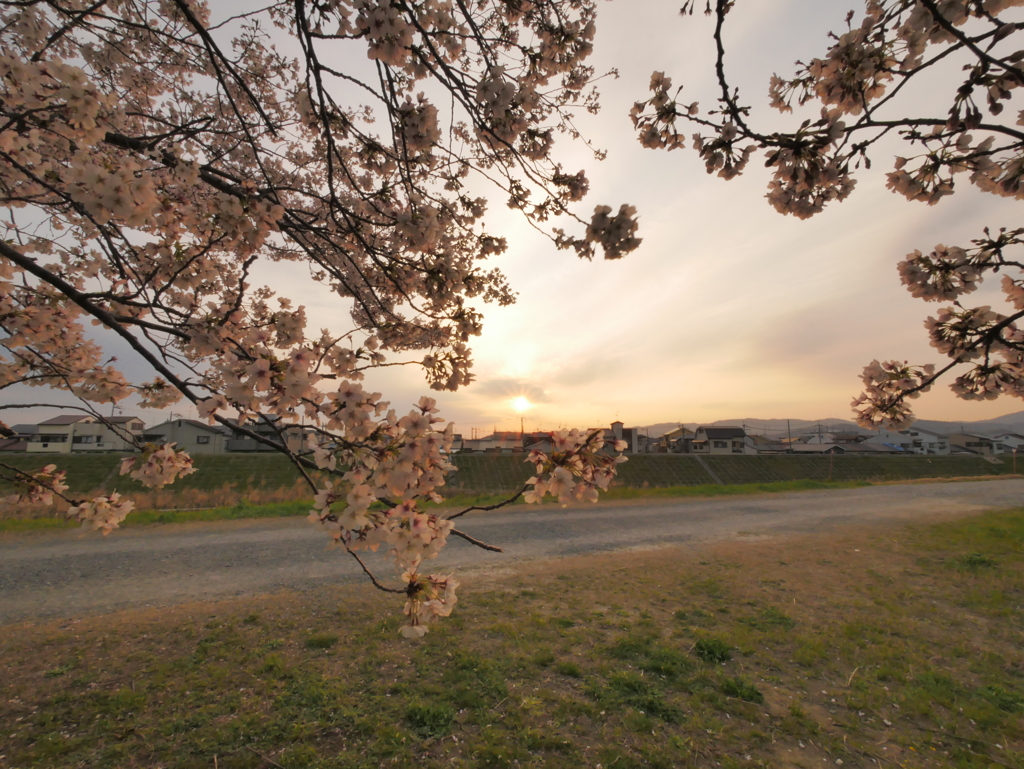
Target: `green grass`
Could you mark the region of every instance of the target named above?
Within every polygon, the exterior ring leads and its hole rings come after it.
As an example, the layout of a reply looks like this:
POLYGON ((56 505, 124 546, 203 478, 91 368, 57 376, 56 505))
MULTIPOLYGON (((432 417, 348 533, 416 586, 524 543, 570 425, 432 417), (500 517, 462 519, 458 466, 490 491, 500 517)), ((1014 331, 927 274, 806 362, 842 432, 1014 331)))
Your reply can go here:
MULTIPOLYGON (((831 459, 827 457, 790 455, 735 456, 710 456, 702 458, 704 465, 694 455, 631 455, 628 461, 618 467, 617 484, 631 488, 706 486, 716 485, 715 479, 705 469, 704 464, 726 485, 770 484, 799 481, 838 482, 886 481, 1012 474, 1012 462, 1003 458, 998 465, 979 457, 941 456, 837 456, 831 459)), ((452 462, 460 469, 448 481, 454 490, 508 491, 518 488, 532 473, 532 468, 522 455, 455 455, 452 462)))
MULTIPOLYGON (((793 482, 853 482, 1002 475, 1013 472, 1009 459, 995 465, 979 457, 939 456, 882 456, 878 457, 838 456, 831 461, 827 457, 769 456, 710 456, 702 459, 728 487, 793 482)), ((174 489, 215 491, 226 486, 277 488, 292 487, 298 480, 297 472, 284 456, 269 454, 199 455, 194 456, 197 471, 175 483, 174 489)), ((140 484, 116 473, 123 455, 21 454, 2 454, 1 461, 24 470, 36 470, 51 462, 66 470, 71 492, 89 492, 100 489, 129 493, 143 490, 140 484)), ((453 461, 459 469, 450 477, 446 490, 452 493, 495 493, 516 490, 534 473, 523 455, 454 455, 453 461)), ((628 488, 715 487, 715 482, 693 455, 635 455, 619 467, 618 484, 628 488)), ((0 494, 9 487, 0 480, 0 494)))
MULTIPOLYGON (((762 484, 694 486, 639 489, 616 487, 601 495, 604 501, 617 500, 676 498, 694 498, 814 490, 851 488, 871 485, 866 482, 846 482, 791 481, 762 484)), ((294 516, 307 516, 312 507, 312 500, 300 500, 295 502, 272 503, 260 505, 245 503, 199 510, 140 510, 129 515, 121 526, 182 523, 294 516)), ((76 528, 80 524, 55 516, 23 519, 16 518, 0 519, 0 532, 44 531, 76 528)), ((427 509, 442 507, 447 509, 498 504, 509 497, 505 494, 483 494, 459 493, 448 498, 440 505, 428 502, 427 509)), ((525 505, 520 499, 514 505, 525 505)), ((556 504, 552 499, 546 504, 556 504)))
POLYGON ((76 621, 0 627, 0 650, 7 671, 0 681, 0 712, 7 765, 20 767, 109 766, 221 767, 225 769, 381 767, 682 767, 885 766, 969 769, 1024 766, 1024 675, 1019 642, 1024 626, 1024 508, 930 526, 880 528, 787 541, 720 545, 710 550, 612 554, 524 565, 487 588, 469 573, 456 612, 420 641, 406 642, 397 637, 401 600, 361 587, 327 586, 296 595, 133 612, 76 621))
MULTIPOLYGON (((227 486, 276 488, 293 486, 299 478, 298 473, 283 455, 271 454, 228 454, 222 455, 198 454, 193 457, 196 472, 182 478, 173 485, 175 490, 190 490, 215 491, 227 486)), ((25 471, 32 471, 52 463, 67 472, 67 482, 71 492, 86 493, 100 489, 117 491, 123 494, 145 490, 140 483, 118 473, 120 463, 126 454, 75 455, 10 453, 0 455, 0 461, 25 471)), ((0 480, 0 494, 10 486, 0 480)))
MULTIPOLYGON (((120 526, 125 527, 156 524, 190 523, 194 522, 306 516, 312 508, 312 500, 301 500, 296 502, 274 503, 259 505, 240 504, 228 507, 221 507, 199 510, 166 510, 162 511, 144 510, 131 513, 120 526)), ((19 532, 61 530, 78 528, 80 524, 72 520, 54 516, 55 517, 21 519, 17 518, 0 519, 0 532, 19 532)))
MULTIPOLYGON (((695 457, 682 455, 639 455, 620 466, 616 485, 601 496, 605 500, 711 497, 810 490, 853 488, 877 482, 940 478, 1004 475, 1011 472, 1010 463, 992 464, 978 457, 867 457, 841 456, 833 458, 792 456, 731 456, 707 457, 703 460, 725 483, 716 484, 695 457)), ((196 455, 197 472, 180 480, 162 494, 168 499, 141 496, 140 511, 131 515, 125 525, 223 520, 305 514, 310 509, 306 500, 290 501, 308 492, 296 485, 299 476, 284 456, 256 455, 196 455), (185 511, 146 511, 146 506, 205 508, 185 511)), ((444 507, 497 504, 519 489, 533 471, 521 456, 458 455, 452 458, 459 468, 442 490, 447 496, 444 507)), ((25 470, 34 470, 52 462, 67 470, 71 494, 118 491, 124 495, 143 492, 141 485, 117 473, 121 455, 48 455, 6 454, 1 460, 25 470)), ((41 516, 29 521, 0 517, 0 532, 26 531, 71 528, 75 525, 53 517, 41 516)), ((10 489, 0 480, 0 496, 10 489)))

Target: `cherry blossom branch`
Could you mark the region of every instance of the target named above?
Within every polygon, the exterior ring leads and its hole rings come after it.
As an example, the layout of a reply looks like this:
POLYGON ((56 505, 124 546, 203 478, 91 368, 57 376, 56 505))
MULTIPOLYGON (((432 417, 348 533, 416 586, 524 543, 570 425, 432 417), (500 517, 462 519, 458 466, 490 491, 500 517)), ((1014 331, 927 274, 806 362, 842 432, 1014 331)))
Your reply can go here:
POLYGON ((493 552, 501 553, 505 552, 502 548, 484 543, 461 531, 453 528, 449 533, 458 537, 482 549, 493 552))
POLYGON ((473 511, 491 511, 512 504, 525 494, 529 490, 530 485, 526 484, 515 494, 511 497, 498 503, 492 505, 484 506, 473 505, 447 517, 447 520, 453 520, 473 511))
POLYGON ((970 50, 979 60, 991 65, 1004 69, 1015 77, 1019 84, 1024 85, 1024 71, 990 55, 976 46, 975 42, 949 22, 942 13, 933 0, 916 0, 927 9, 936 23, 970 50))
POLYGON ((377 579, 364 563, 357 553, 353 551, 346 546, 346 550, 356 561, 360 566, 364 573, 370 580, 374 587, 381 591, 390 593, 403 594, 407 592, 405 589, 395 588, 390 588, 380 583, 377 579))

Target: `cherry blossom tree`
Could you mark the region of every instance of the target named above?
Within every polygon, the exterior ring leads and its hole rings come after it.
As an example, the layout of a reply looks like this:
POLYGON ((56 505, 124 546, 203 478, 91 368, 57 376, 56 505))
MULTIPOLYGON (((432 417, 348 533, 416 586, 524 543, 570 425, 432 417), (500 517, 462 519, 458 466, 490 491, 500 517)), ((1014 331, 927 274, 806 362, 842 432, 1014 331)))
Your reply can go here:
MULTIPOLYGON (((804 219, 819 213, 829 203, 846 199, 855 187, 854 173, 892 140, 902 141, 906 149, 886 178, 888 188, 912 201, 933 205, 953 192, 958 178, 995 195, 1024 200, 1024 111, 1012 104, 1014 93, 1024 82, 1020 15, 1010 16, 1024 0, 866 0, 863 16, 850 11, 844 32, 833 34, 825 56, 801 64, 790 78, 772 76, 768 89, 771 106, 784 114, 809 105, 821 110, 788 131, 759 131, 751 122, 751 111, 728 80, 723 30, 737 0, 707 0, 705 13, 713 19, 719 96, 714 108, 702 113, 699 103, 686 104, 665 73, 654 72, 650 83, 651 97, 633 106, 632 119, 644 147, 673 150, 690 144, 704 162, 707 172, 728 180, 742 174, 755 153, 763 153, 771 176, 766 197, 778 212, 804 219), (907 85, 926 79, 945 102, 936 115, 908 115, 907 85)), ((864 391, 852 404, 861 426, 906 426, 914 419, 908 401, 927 391, 939 377, 957 368, 952 390, 963 399, 992 399, 1004 393, 1024 398, 1024 330, 1017 325, 1024 316, 1024 228, 1005 227, 996 232, 988 230, 966 247, 938 245, 928 253, 913 251, 898 265, 902 281, 912 295, 930 302, 951 302, 925 323, 933 346, 950 360, 942 366, 873 361, 863 372, 864 391), (966 306, 961 299, 1000 271, 1004 308, 966 306)), ((687 0, 681 13, 692 16, 696 0, 687 0)))
MULTIPOLYGON (((596 73, 586 63, 596 28, 593 0, 281 0, 216 20, 200 0, 0 0, 0 195, 7 213, 0 250, 0 389, 21 394, 27 385, 70 392, 80 409, 115 429, 100 408, 136 397, 142 407, 161 408, 186 400, 205 418, 286 454, 317 497, 311 518, 361 564, 375 586, 406 596, 404 635, 422 636, 428 620, 451 612, 457 581, 420 571, 452 535, 495 550, 456 528, 453 520, 477 507, 445 518, 423 509, 451 470, 452 425, 443 426, 431 397, 404 412, 362 385, 366 372, 394 365, 421 365, 433 390, 454 390, 472 380, 470 340, 481 331, 480 303, 509 304, 516 296, 488 259, 506 251, 506 241, 486 228, 484 183, 560 247, 585 258, 619 259, 639 245, 635 210, 599 205, 587 219, 576 211, 589 186, 584 172, 562 167, 553 152, 558 136, 579 139, 573 113, 597 110, 596 73), (253 279, 266 262, 290 263, 336 295, 343 328, 310 330, 304 306, 253 279), (402 586, 391 588, 371 573, 359 552, 384 548, 402 571, 402 586), (286 432, 301 419, 307 427, 304 447, 289 449, 286 432), (111 340, 131 351, 131 368, 111 356, 111 340)), ((557 434, 552 455, 530 455, 538 474, 521 492, 530 499, 594 499, 615 472, 601 434, 557 434)), ((31 474, 5 465, 0 470, 27 501, 63 498, 86 525, 109 533, 132 510, 132 503, 115 493, 94 500, 73 499, 56 465, 31 474)), ((192 460, 173 445, 139 445, 120 471, 156 489, 192 471, 192 460)), ((1 409, 60 405, 21 396, 1 409)))

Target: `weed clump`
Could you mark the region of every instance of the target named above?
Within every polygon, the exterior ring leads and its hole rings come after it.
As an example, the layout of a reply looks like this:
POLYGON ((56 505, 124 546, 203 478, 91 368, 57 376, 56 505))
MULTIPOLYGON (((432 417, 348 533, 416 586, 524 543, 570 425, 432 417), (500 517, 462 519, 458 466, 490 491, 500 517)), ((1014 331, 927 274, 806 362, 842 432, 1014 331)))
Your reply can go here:
POLYGON ((793 619, 779 610, 773 607, 769 607, 753 617, 742 618, 739 621, 755 629, 763 631, 782 630, 790 630, 795 627, 796 623, 793 619))
POLYGON ((314 650, 325 650, 331 648, 338 642, 339 638, 337 635, 329 633, 321 633, 310 636, 305 642, 306 648, 314 650))
POLYGON ((583 678, 583 672, 578 664, 567 661, 560 661, 555 666, 555 671, 559 674, 574 678, 583 678))
POLYGON ((692 668, 692 664, 685 656, 683 652, 660 643, 656 636, 631 634, 623 637, 606 649, 606 654, 612 658, 629 662, 644 672, 658 675, 670 680, 678 679, 692 668))
POLYGON ((723 694, 756 704, 762 704, 764 700, 763 694, 753 685, 738 677, 732 677, 722 681, 720 688, 723 694))
POLYGON ((708 638, 704 639, 699 639, 694 646, 694 653, 703 661, 712 664, 721 664, 730 660, 732 656, 732 647, 719 639, 713 638, 708 638))
POLYGON ((994 568, 999 564, 995 559, 980 553, 975 552, 964 555, 955 559, 955 565, 960 568, 970 570, 977 570, 985 568, 994 568))
POLYGON ((456 713, 453 707, 444 705, 414 703, 407 708, 405 714, 405 721, 414 732, 423 737, 438 737, 443 736, 449 732, 454 721, 456 713))

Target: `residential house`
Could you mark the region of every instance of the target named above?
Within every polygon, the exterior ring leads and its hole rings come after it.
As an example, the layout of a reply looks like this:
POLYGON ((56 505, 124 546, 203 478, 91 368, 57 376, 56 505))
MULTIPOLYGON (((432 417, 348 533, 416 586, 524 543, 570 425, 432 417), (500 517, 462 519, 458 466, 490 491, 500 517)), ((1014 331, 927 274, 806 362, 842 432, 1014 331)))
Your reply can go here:
POLYGON ((846 454, 892 454, 901 455, 913 453, 911 450, 905 449, 901 446, 890 443, 861 442, 850 444, 842 444, 846 454))
POLYGON ((492 435, 481 438, 462 439, 462 452, 469 453, 510 453, 523 451, 523 433, 508 431, 495 431, 492 435))
POLYGON ((627 445, 626 449, 621 453, 630 454, 641 453, 641 437, 639 428, 625 428, 621 421, 612 422, 610 429, 605 429, 605 438, 606 442, 619 441, 625 441, 627 445))
POLYGON ((0 452, 23 452, 27 451, 28 444, 36 430, 36 425, 32 424, 17 424, 7 428, 0 428, 0 452))
POLYGON ((791 448, 793 454, 827 455, 828 454, 839 455, 847 453, 850 447, 832 443, 826 443, 809 442, 793 444, 791 448))
POLYGON ((114 452, 128 452, 136 450, 136 442, 142 442, 144 423, 139 417, 129 416, 104 417, 102 420, 91 415, 61 415, 38 424, 26 447, 29 453, 114 452))
POLYGON ((911 440, 911 451, 916 454, 929 455, 948 455, 950 451, 949 439, 946 435, 923 429, 914 427, 900 431, 901 435, 908 436, 911 440))
POLYGON ((870 436, 864 433, 850 432, 840 432, 831 433, 832 439, 835 444, 844 445, 848 445, 862 443, 868 440, 870 436))
POLYGON ((922 452, 914 452, 914 438, 901 432, 887 430, 885 429, 878 429, 869 435, 867 442, 884 445, 899 449, 909 453, 924 453, 922 452))
POLYGON ((690 453, 694 433, 695 432, 681 425, 664 433, 657 440, 657 445, 652 449, 658 453, 690 453))
MULTIPOLYGON (((270 452, 279 450, 240 431, 233 425, 238 425, 236 420, 230 419, 224 446, 226 452, 270 452)), ((241 426, 257 435, 277 444, 281 444, 282 436, 278 432, 277 424, 280 417, 268 416, 256 421, 248 422, 241 426)), ((289 423, 281 428, 285 444, 290 451, 297 452, 305 448, 306 428, 289 423)))
POLYGON ((979 435, 960 432, 962 433, 951 433, 948 437, 951 453, 963 453, 985 455, 990 455, 995 453, 995 440, 986 436, 979 435))
POLYGON ((226 429, 218 425, 210 425, 201 421, 189 419, 177 419, 168 421, 150 428, 144 435, 144 441, 158 444, 173 443, 178 449, 187 451, 191 454, 210 453, 225 453, 228 438, 226 429))
POLYGON ((752 440, 748 438, 743 427, 698 427, 692 442, 693 453, 718 455, 727 454, 756 454, 757 452, 752 440))
POLYGON ((1012 433, 1004 433, 993 437, 996 453, 1012 453, 1018 450, 1024 449, 1024 436, 1012 433))

